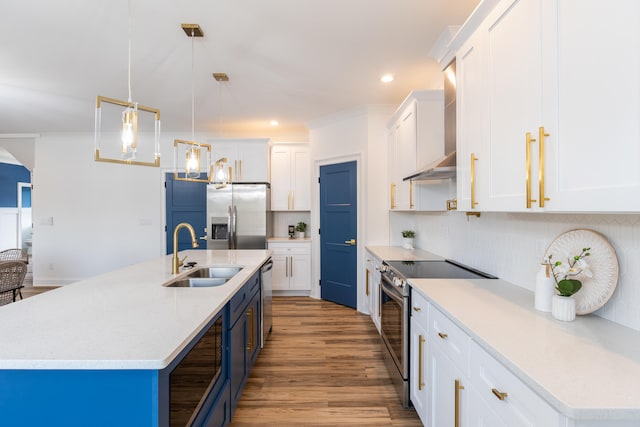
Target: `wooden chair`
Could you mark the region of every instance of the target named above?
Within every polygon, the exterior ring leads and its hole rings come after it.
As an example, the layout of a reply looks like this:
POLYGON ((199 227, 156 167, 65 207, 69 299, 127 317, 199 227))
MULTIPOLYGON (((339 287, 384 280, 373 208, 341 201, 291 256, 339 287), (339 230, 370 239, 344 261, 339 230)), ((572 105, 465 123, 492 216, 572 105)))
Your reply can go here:
POLYGON ((19 294, 21 300, 22 298, 21 290, 24 286, 23 283, 27 270, 27 264, 21 261, 2 261, 0 264, 0 306, 16 301, 16 298, 19 294))
POLYGON ((28 265, 29 260, 29 256, 27 250, 18 248, 11 248, 13 249, 8 249, 0 251, 0 262, 5 261, 21 261, 28 265))

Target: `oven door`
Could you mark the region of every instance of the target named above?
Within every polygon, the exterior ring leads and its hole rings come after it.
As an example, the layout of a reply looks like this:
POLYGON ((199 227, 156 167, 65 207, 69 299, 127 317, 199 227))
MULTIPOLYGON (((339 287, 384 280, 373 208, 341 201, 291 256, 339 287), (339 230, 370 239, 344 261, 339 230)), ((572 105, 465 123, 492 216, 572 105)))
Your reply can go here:
POLYGON ((400 291, 383 276, 380 287, 381 309, 381 334, 386 346, 389 351, 396 366, 403 379, 408 379, 408 324, 408 305, 400 291))

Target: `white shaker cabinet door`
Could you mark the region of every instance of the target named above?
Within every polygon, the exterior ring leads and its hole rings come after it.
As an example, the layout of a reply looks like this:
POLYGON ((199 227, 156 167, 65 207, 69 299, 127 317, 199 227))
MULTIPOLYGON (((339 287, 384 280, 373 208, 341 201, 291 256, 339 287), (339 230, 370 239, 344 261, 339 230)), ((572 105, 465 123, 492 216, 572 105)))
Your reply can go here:
POLYGON ((435 426, 454 426, 456 418, 460 421, 458 425, 465 426, 462 420, 466 420, 466 414, 468 402, 468 394, 466 390, 468 386, 466 378, 463 375, 441 350, 435 345, 431 345, 428 350, 429 366, 429 386, 428 390, 429 402, 428 415, 430 422, 426 425, 435 426))
POLYGON ((550 21, 546 28, 553 36, 546 60, 551 70, 557 70, 557 82, 553 82, 549 89, 555 92, 544 107, 557 115, 558 128, 547 130, 549 136, 545 145, 546 165, 546 194, 549 199, 544 206, 546 211, 640 211, 640 3, 636 0, 556 0, 545 19, 550 21))

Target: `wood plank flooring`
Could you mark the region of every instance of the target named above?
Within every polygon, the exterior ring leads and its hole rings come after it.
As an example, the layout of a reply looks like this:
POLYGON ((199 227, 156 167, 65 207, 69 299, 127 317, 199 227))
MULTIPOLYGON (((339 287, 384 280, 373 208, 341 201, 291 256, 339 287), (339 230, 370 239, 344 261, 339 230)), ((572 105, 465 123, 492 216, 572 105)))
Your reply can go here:
POLYGON ((273 333, 258 358, 233 418, 232 426, 334 426, 351 425, 374 426, 422 426, 414 410, 403 409, 382 359, 379 335, 369 316, 358 313, 354 310, 338 305, 305 297, 274 297, 273 314, 273 333))

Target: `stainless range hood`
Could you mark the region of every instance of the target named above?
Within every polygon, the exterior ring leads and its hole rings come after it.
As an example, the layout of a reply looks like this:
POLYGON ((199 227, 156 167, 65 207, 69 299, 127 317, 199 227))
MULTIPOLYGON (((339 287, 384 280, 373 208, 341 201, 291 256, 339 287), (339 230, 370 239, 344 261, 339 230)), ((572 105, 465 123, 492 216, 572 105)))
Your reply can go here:
POLYGON ((454 150, 443 158, 404 178, 403 181, 412 180, 418 181, 433 180, 440 180, 452 178, 456 176, 456 151, 454 150))
POLYGON ((450 64, 444 70, 445 75, 444 92, 444 128, 445 132, 444 143, 444 150, 445 156, 411 174, 403 179, 403 181, 411 180, 415 181, 440 180, 455 178, 456 174, 456 87, 455 78, 456 70, 455 57, 450 64))

